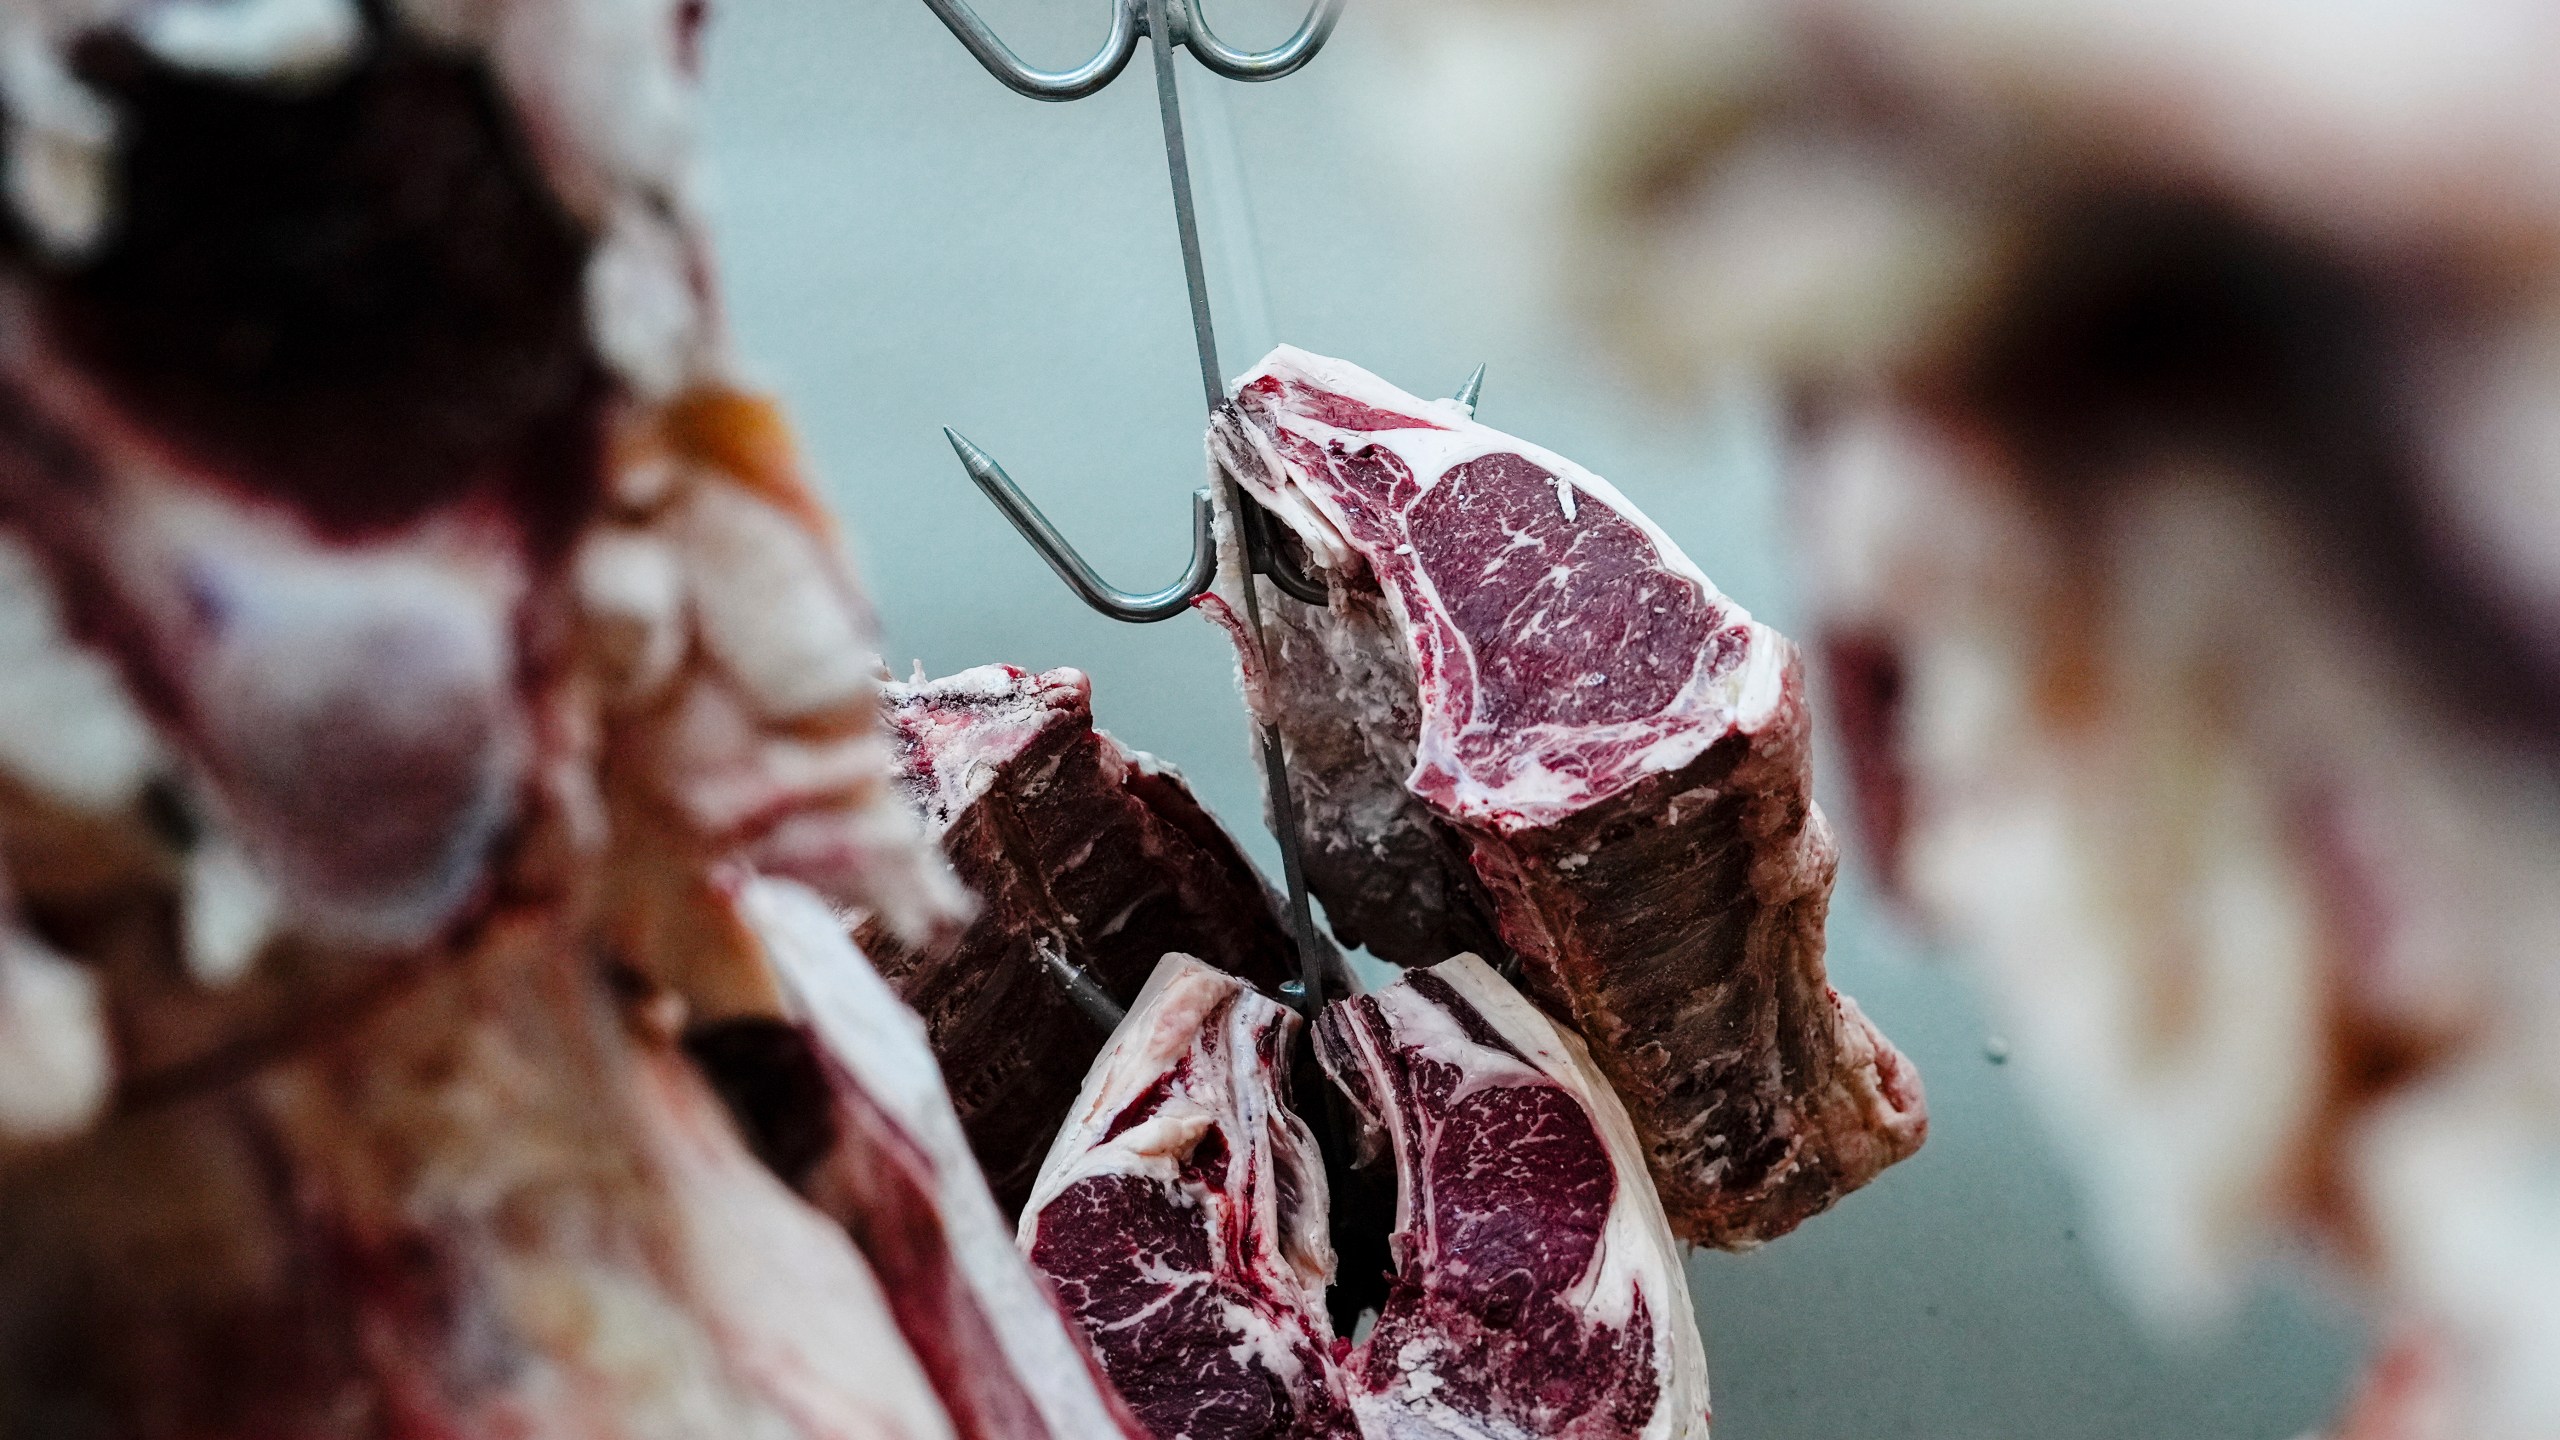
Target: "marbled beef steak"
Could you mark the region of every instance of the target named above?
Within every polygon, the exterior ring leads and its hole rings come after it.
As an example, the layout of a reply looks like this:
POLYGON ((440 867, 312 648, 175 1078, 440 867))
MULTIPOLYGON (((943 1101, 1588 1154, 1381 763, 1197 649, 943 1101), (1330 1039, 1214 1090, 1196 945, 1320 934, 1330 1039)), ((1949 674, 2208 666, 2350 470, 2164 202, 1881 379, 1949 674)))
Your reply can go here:
MULTIPOLYGON (((1331 604, 1310 607, 1264 586, 1273 646, 1267 674, 1247 671, 1248 695, 1280 724, 1292 755, 1310 881, 1340 936, 1402 964, 1432 964, 1491 935, 1522 964, 1531 994, 1580 1033, 1629 1109, 1675 1228, 1687 1239, 1738 1247, 1780 1235, 1919 1147, 1926 1119, 1917 1073, 1824 977, 1822 926, 1837 855, 1809 788, 1809 719, 1795 647, 1728 599, 1610 485, 1569 460, 1474 423, 1458 405, 1415 398, 1350 365, 1282 346, 1243 378, 1210 427, 1212 459, 1276 515, 1327 579, 1331 604)), ((1226 598, 1202 604, 1232 622, 1226 598)))
POLYGON ((1296 1017, 1197 960, 1169 955, 1089 1077, 1075 1114, 1044 1167, 1020 1236, 1035 1265, 1051 1276, 1155 1440, 1304 1436, 1397 1440, 1706 1440, 1707 1376, 1681 1260, 1630 1122, 1584 1048, 1472 955, 1416 972, 1383 992, 1339 1000, 1319 1015, 1315 1047, 1325 1073, 1344 1092, 1363 1167, 1377 1166, 1395 1186, 1393 1284, 1360 1343, 1336 1339, 1325 1315, 1327 1189, 1290 1102, 1286 1053, 1296 1017))
POLYGON ((1278 1440, 1282 1437, 1351 1437, 1356 1433, 1332 1357, 1334 1339, 1324 1300, 1334 1261, 1327 1235, 1327 1187, 1313 1138, 1287 1104, 1289 1053, 1300 1024, 1293 1013, 1234 978, 1186 955, 1166 955, 1088 1077, 1025 1210, 1019 1240, 1090 1337, 1113 1381, 1157 1440, 1278 1440))
POLYGON ((1353 1100, 1369 1145, 1391 1152, 1398 1183, 1395 1282, 1375 1326, 1346 1364, 1351 1402, 1366 1440, 1493 1440, 1497 1437, 1575 1437, 1581 1440, 1705 1440, 1709 1415, 1706 1365, 1682 1271, 1682 1250, 1671 1234, 1625 1112, 1582 1044, 1533 1007, 1476 956, 1463 955, 1408 975, 1391 988, 1331 1005, 1317 1020, 1317 1050, 1328 1072, 1353 1100))

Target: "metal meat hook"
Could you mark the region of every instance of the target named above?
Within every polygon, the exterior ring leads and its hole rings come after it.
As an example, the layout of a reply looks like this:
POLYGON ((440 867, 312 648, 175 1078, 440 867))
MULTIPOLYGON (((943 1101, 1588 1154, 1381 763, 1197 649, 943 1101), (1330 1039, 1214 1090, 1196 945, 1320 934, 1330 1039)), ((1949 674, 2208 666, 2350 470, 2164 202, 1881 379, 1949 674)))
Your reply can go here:
MULTIPOLYGON (((1214 494, 1207 485, 1194 490, 1193 558, 1180 578, 1157 590, 1142 593, 1123 590, 1106 582, 986 451, 946 425, 942 430, 972 480, 1070 589, 1096 611, 1127 623, 1154 623, 1182 613, 1214 583, 1218 561, 1214 536, 1214 494)), ((1324 580, 1308 573, 1291 552, 1271 535, 1269 515, 1256 503, 1240 507, 1242 541, 1250 569, 1271 579, 1279 590, 1304 603, 1321 606, 1330 600, 1324 580)), ((1480 363, 1452 398, 1472 414, 1484 381, 1485 367, 1480 363)))
MULTIPOLYGON (((992 75, 1020 94, 1047 101, 1073 100, 1097 92, 1115 79, 1134 54, 1139 35, 1152 37, 1169 170, 1205 391, 1211 410, 1225 398, 1206 293, 1171 51, 1183 47, 1211 71, 1229 78, 1256 82, 1288 76, 1312 58, 1331 34, 1344 0, 1317 0, 1290 39, 1265 52, 1242 52, 1218 39, 1193 0, 1115 0, 1112 28, 1101 49, 1089 61, 1065 71, 1039 71, 1023 63, 962 0, 925 0, 928 6, 992 75)), ((1214 581, 1217 563, 1208 491, 1195 492, 1194 555, 1182 578, 1161 589, 1139 594, 1106 583, 985 451, 947 428, 945 432, 970 477, 1079 597, 1103 614, 1126 622, 1147 623, 1178 615, 1214 581)), ((1263 514, 1234 495, 1248 567, 1303 603, 1326 604, 1326 591, 1272 535, 1263 514)))
MULTIPOLYGON (((1116 0, 1111 28, 1100 50, 1085 63, 1062 71, 1042 71, 1024 63, 963 0, 924 0, 926 4, 985 69, 1019 94, 1045 101, 1067 101, 1085 97, 1109 85, 1135 54, 1137 38, 1150 32, 1150 0, 1116 0)), ((1290 38, 1266 52, 1243 52, 1220 41, 1194 4, 1186 0, 1167 16, 1174 40, 1215 73, 1234 80, 1260 81, 1284 77, 1304 65, 1327 42, 1344 0, 1318 0, 1290 38)))
MULTIPOLYGON (((1179 105, 1173 51, 1184 48, 1213 73, 1235 80, 1260 81, 1287 76, 1311 60, 1330 35, 1344 0, 1318 0, 1289 40, 1264 52, 1241 52, 1219 40, 1198 10, 1199 0, 1114 0, 1112 28, 1100 51, 1083 64, 1064 71, 1039 71, 1023 63, 962 0, 924 1, 989 73, 1018 93, 1045 101, 1068 101, 1095 93, 1116 79, 1134 54, 1139 35, 1150 38, 1167 165, 1205 402, 1212 413, 1225 402, 1179 105)), ((1194 494, 1194 550, 1184 575, 1163 589, 1141 593, 1120 590, 1104 581, 986 452, 946 427, 946 435, 972 479, 1064 581, 1091 606, 1115 619, 1145 623, 1172 617, 1209 589, 1219 559, 1212 529, 1214 500, 1206 487, 1194 494)), ((1282 857, 1290 928, 1300 963, 1300 979, 1291 999, 1311 1022, 1322 1001, 1321 958, 1301 866, 1294 799, 1281 738, 1274 723, 1256 722, 1266 798, 1282 857)), ((1276 540, 1270 518, 1229 477, 1226 498, 1238 521, 1246 575, 1239 600, 1254 647, 1268 654, 1254 573, 1267 574, 1282 591, 1308 604, 1326 604, 1327 590, 1276 540)), ((1471 409, 1484 373, 1480 365, 1459 397, 1471 409)))

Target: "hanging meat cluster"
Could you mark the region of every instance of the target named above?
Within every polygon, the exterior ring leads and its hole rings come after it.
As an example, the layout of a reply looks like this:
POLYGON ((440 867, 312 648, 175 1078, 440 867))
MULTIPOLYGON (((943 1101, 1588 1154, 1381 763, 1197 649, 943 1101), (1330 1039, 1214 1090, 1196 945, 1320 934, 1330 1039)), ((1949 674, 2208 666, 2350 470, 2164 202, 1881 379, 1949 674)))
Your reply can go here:
POLYGON ((2560 1435, 2560 1049, 2560 731, 2560 431, 2560 131, 2552 125, 2550 8, 2495 0, 2443 5, 1843 3, 1700 6, 1621 0, 1566 9, 1416 4, 1414 119, 1472 244, 1517 242, 1505 262, 1542 273, 1646 375, 1677 387, 1742 366, 1785 381, 1820 631, 1813 646, 1842 720, 1870 851, 1916 915, 1987 967, 2026 1078, 2085 1171, 2129 1293, 2172 1316, 2228 1295, 2258 1256, 2310 1247, 2330 1257, 2395 1330, 2353 1435, 2513 1440, 2560 1435))
POLYGON ((1707 1380, 1676 1238, 1745 1246, 1784 1232, 1918 1146, 1918 1080, 1821 970, 1832 846, 1809 796, 1799 663, 1597 477, 1338 363, 1283 350, 1247 379, 1211 436, 1216 463, 1278 514, 1332 594, 1326 607, 1267 597, 1275 644, 1246 643, 1248 692, 1291 745, 1317 887, 1343 932, 1415 971, 1373 996, 1328 952, 1312 1036, 1279 1000, 1299 963, 1269 888, 1171 770, 1094 730, 1084 677, 995 666, 897 685, 878 666, 870 616, 774 407, 736 382, 712 295, 689 147, 700 9, 688 0, 167 0, 0 4, 7 230, 0 238, 0 1437, 703 1436, 1116 1440, 1327 1434, 1702 1437, 1707 1380))
MULTIPOLYGON (((990 902, 976 944, 1042 947, 1130 1006, 1067 1109, 1011 1078, 1031 1038, 996 1033, 1013 1014, 1073 1019, 1054 994, 995 1008, 992 973, 1034 987, 1040 965, 901 961, 957 1089, 1016 1097, 981 1130, 1006 1136, 1055 1132, 1021 1211, 1021 1237, 1142 1423, 1157 1436, 1700 1436, 1707 1425, 1707 1377, 1676 1238, 1745 1247, 1782 1234, 1918 1148, 1927 1122, 1917 1074, 1823 975, 1821 929, 1836 857, 1810 793, 1802 668, 1789 644, 1718 593, 1668 539, 1590 472, 1347 365, 1283 347, 1240 380, 1211 425, 1212 462, 1278 519, 1329 596, 1320 607, 1264 586, 1267 647, 1229 587, 1200 602, 1237 640, 1249 705, 1277 723, 1289 753, 1309 878, 1337 933, 1415 970, 1374 996, 1328 984, 1305 1068, 1298 1016, 1274 998, 1287 950, 1235 923, 1237 890, 1179 789, 1092 733, 1080 679, 990 668, 895 692, 909 794, 990 902), (1185 926, 1220 938, 1216 962, 1176 950, 1137 988, 1129 927, 1156 953, 1185 926), (1308 1121, 1339 1129, 1331 1158, 1308 1121)), ((1005 1175, 1021 1162, 1010 1138, 980 1155, 1005 1175)))

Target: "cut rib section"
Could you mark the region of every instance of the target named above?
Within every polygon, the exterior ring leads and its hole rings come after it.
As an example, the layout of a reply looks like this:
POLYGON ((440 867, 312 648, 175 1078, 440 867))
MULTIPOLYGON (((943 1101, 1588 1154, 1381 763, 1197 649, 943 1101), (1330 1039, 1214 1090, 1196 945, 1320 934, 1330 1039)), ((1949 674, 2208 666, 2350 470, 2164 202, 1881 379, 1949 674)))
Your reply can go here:
POLYGON ((1105 1035, 1072 1005, 1051 966, 1060 959, 1084 970, 1119 1003, 1127 1005, 1166 952, 1183 951, 1267 988, 1295 975, 1294 953, 1259 876, 1173 771, 1094 728, 1087 677, 1069 668, 1036 674, 991 664, 935 680, 885 687, 903 788, 962 880, 982 901, 978 916, 956 943, 913 948, 868 919, 856 935, 885 978, 925 1021, 964 1127, 1000 1204, 1017 1210, 1105 1035))
MULTIPOLYGON (((1531 994, 1577 1030, 1625 1103, 1673 1224, 1686 1239, 1742 1247, 1782 1234, 1918 1148, 1927 1122, 1917 1073, 1825 977, 1822 930, 1837 854, 1810 791, 1810 718, 1796 648, 1730 600, 1611 485, 1565 458, 1474 423, 1457 405, 1415 398, 1350 365, 1282 346, 1245 377, 1210 426, 1211 457, 1279 518, 1327 579, 1331 604, 1308 607, 1264 585, 1272 659, 1247 675, 1249 695, 1280 726, 1292 758, 1308 877, 1341 939, 1410 965, 1480 946, 1517 956, 1531 994)), ((1231 598, 1211 596, 1203 606, 1232 621, 1231 598)))
POLYGON ((1312 1136, 1286 1105, 1289 1052, 1299 1022, 1293 1013, 1196 958, 1167 955, 1093 1069, 1040 1175, 1022 1222, 1019 1242, 1086 1330, 1113 1381, 1157 1440, 1279 1440, 1356 1434, 1332 1359, 1334 1344, 1324 1302, 1333 1259, 1326 1231, 1327 1189, 1312 1136))
POLYGON ((1675 1242, 1624 1111, 1580 1043, 1534 1008, 1479 959, 1468 954, 1410 974, 1390 988, 1330 1006, 1317 1021, 1318 1055, 1360 1114, 1367 1149, 1392 1156, 1398 1182, 1395 1283, 1377 1322, 1346 1368, 1350 1400, 1366 1440, 1515 1440, 1526 1438, 1705 1440, 1709 1416, 1706 1366, 1675 1242))

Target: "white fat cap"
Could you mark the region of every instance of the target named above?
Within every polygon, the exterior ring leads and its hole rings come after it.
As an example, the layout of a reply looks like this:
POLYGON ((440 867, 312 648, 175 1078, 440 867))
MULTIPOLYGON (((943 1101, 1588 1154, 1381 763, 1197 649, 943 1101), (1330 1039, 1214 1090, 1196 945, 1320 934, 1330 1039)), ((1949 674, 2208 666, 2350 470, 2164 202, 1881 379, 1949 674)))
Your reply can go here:
POLYGON ((0 770, 52 801, 93 812, 129 804, 162 762, 159 743, 106 660, 70 639, 50 582, 30 549, 15 536, 0 531, 0 671, 10 678, 0 689, 0 770))

